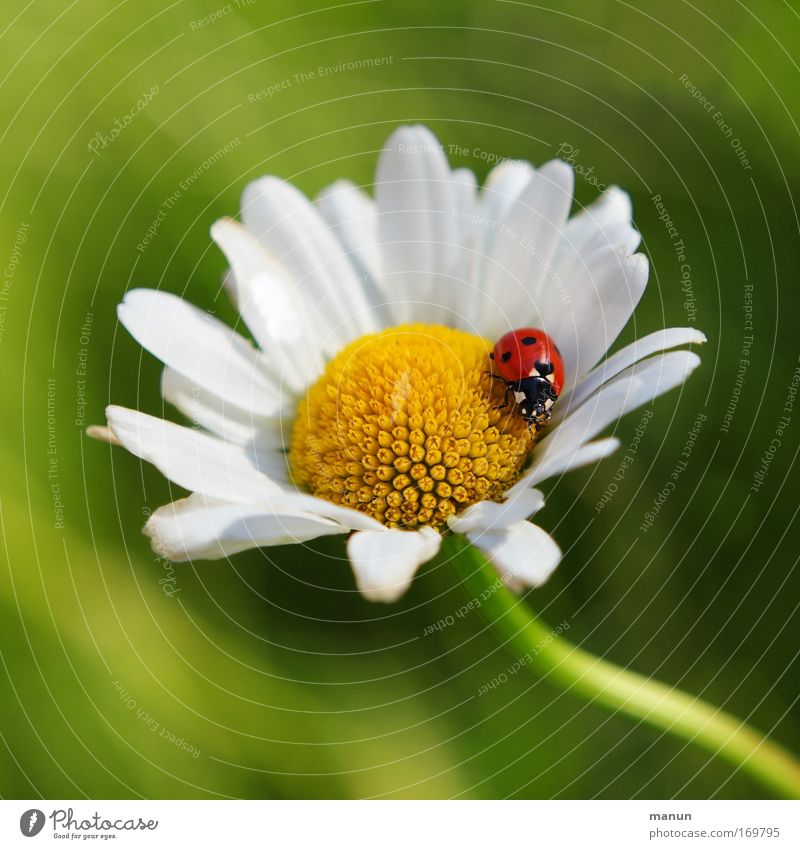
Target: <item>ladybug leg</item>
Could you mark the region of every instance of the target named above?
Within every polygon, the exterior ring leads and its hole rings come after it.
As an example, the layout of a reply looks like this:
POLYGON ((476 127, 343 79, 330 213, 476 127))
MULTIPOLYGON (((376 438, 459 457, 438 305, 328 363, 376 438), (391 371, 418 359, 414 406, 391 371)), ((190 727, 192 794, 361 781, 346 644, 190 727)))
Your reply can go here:
POLYGON ((512 390, 506 385, 505 393, 504 398, 504 404, 495 406, 494 409, 501 410, 511 406, 509 402, 509 395, 513 394, 512 390))
POLYGON ((509 400, 509 396, 512 392, 506 380, 502 377, 490 371, 487 371, 483 374, 490 377, 495 380, 502 381, 505 385, 504 403, 500 405, 495 406, 494 409, 501 410, 510 406, 509 400))

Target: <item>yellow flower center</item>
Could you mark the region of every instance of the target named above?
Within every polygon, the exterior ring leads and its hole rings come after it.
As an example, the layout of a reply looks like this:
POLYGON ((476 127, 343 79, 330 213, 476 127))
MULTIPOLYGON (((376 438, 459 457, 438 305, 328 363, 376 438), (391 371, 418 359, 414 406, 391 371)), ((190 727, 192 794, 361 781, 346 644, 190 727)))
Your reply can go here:
POLYGON ((397 327, 360 338, 343 349, 328 365, 299 407, 291 441, 290 462, 294 481, 322 498, 363 511, 390 527, 440 526, 458 510, 483 499, 497 500, 516 479, 533 444, 534 434, 513 407, 498 411, 505 394, 503 384, 488 377, 490 342, 477 336, 445 327, 416 324, 397 327))

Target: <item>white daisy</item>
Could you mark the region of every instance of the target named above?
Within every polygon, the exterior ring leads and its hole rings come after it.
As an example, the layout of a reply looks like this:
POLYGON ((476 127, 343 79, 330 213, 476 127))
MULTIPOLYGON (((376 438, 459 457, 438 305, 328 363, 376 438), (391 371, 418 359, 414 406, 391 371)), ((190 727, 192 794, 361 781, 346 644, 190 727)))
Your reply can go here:
POLYGON ((618 418, 683 382, 700 361, 694 353, 669 349, 706 340, 697 329, 675 328, 653 332, 607 358, 606 353, 630 318, 647 284, 648 262, 636 249, 641 238, 632 225, 630 197, 615 187, 570 219, 574 178, 570 165, 555 159, 536 170, 526 162, 507 161, 494 168, 481 191, 469 169, 451 169, 437 139, 424 126, 398 128, 379 157, 374 198, 351 183, 338 181, 311 203, 292 184, 267 176, 245 188, 241 224, 228 218, 215 222, 211 234, 231 264, 225 283, 257 347, 233 329, 174 295, 154 290, 131 290, 118 309, 119 319, 138 342, 163 362, 162 396, 194 423, 189 428, 115 405, 107 409, 108 428, 91 428, 91 434, 122 445, 192 494, 155 511, 144 528, 156 551, 174 561, 221 558, 249 548, 304 541, 329 534, 348 534, 347 549, 359 590, 370 600, 393 601, 405 592, 419 566, 436 555, 444 531, 465 534, 516 590, 546 582, 562 555, 548 532, 528 520, 545 504, 537 483, 607 456, 620 445, 614 437, 591 441, 618 418), (495 409, 502 393, 485 375, 491 342, 516 326, 541 327, 556 341, 565 362, 566 383, 537 444, 517 411, 495 409))

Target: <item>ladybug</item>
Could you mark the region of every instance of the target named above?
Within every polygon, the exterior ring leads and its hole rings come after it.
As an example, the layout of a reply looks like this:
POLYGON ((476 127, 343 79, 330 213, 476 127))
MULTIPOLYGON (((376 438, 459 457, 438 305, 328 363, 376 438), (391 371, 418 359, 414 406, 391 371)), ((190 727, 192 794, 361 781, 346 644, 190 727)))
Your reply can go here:
POLYGON ((547 424, 550 418, 551 410, 561 391, 564 380, 564 366, 562 357, 552 338, 541 329, 533 328, 522 328, 508 332, 497 341, 490 356, 499 374, 490 373, 492 378, 504 382, 506 389, 505 401, 500 409, 507 407, 511 395, 521 415, 532 427, 539 428, 547 424))

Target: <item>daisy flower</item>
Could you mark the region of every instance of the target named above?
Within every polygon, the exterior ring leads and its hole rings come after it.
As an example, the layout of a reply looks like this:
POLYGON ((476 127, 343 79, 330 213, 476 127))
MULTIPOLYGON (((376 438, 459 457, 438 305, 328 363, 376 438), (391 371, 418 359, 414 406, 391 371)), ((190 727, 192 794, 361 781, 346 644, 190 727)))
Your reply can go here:
POLYGON ((608 456, 619 440, 595 437, 631 410, 683 383, 700 359, 691 351, 670 349, 706 341, 701 332, 687 328, 660 329, 607 356, 644 292, 649 272, 626 193, 614 187, 570 218, 574 178, 570 165, 555 159, 536 169, 524 161, 505 161, 494 168, 480 191, 471 170, 450 168, 441 144, 421 125, 396 130, 379 157, 373 196, 344 179, 323 190, 313 203, 294 186, 274 176, 263 177, 245 187, 240 222, 217 220, 210 232, 231 266, 224 280, 245 326, 240 333, 171 293, 142 289, 128 292, 118 310, 119 320, 140 344, 164 363, 162 397, 192 422, 184 426, 119 406, 107 408, 107 427, 91 428, 91 434, 123 446, 192 494, 154 511, 144 529, 158 554, 175 561, 222 558, 249 548, 302 542, 326 535, 347 535, 346 547, 360 593, 372 600, 391 602, 406 592, 418 567, 436 555, 444 533, 462 534, 482 552, 513 590, 542 585, 559 562, 561 550, 545 529, 529 520, 545 504, 538 483, 608 456), (493 341, 520 325, 541 328, 555 341, 563 359, 566 378, 548 426, 530 428, 515 405, 500 410, 505 390, 488 376, 493 341))

